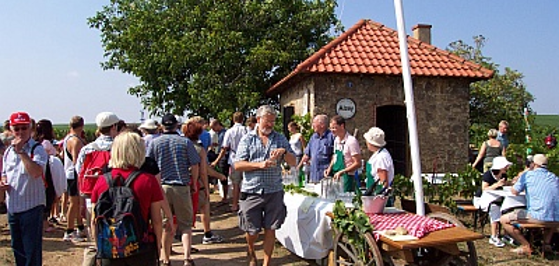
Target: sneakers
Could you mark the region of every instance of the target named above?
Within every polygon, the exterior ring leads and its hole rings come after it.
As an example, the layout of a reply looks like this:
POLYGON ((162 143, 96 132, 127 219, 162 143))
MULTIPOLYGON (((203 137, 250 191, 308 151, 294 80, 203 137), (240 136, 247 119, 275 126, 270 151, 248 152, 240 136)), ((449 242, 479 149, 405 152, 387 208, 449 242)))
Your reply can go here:
POLYGON ((501 248, 505 246, 505 245, 501 240, 500 238, 495 236, 491 236, 489 240, 489 243, 497 247, 501 248))
POLYGON ((64 234, 63 241, 70 242, 83 242, 87 240, 81 237, 80 236, 77 231, 73 231, 72 233, 65 232, 64 234))
POLYGON ((501 239, 503 242, 508 244, 512 246, 518 246, 518 245, 513 238, 507 235, 504 235, 501 239))
POLYGON ((220 243, 224 241, 223 237, 215 234, 212 235, 212 236, 208 238, 204 236, 202 240, 202 244, 207 244, 220 243))

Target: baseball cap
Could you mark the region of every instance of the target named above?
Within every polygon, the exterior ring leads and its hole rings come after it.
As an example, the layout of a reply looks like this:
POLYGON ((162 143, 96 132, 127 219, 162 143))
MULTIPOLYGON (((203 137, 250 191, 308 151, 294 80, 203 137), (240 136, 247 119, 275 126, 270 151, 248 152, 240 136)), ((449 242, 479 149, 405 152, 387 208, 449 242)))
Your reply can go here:
POLYGON ((30 124, 31 122, 31 120, 29 116, 26 112, 14 112, 16 113, 12 113, 10 117, 10 126, 26 124, 30 124))
POLYGON ((545 167, 547 166, 548 161, 547 157, 543 154, 535 154, 533 160, 535 164, 540 166, 545 167))
POLYGON ((500 170, 508 166, 512 165, 512 163, 505 158, 507 157, 502 156, 498 156, 493 159, 493 164, 492 162, 491 170, 500 170))
POLYGON ((178 124, 177 118, 173 114, 167 113, 162 118, 162 124, 165 126, 172 126, 178 124))
POLYGON ((97 115, 95 120, 97 125, 99 128, 103 128, 111 126, 118 123, 120 120, 114 113, 110 112, 102 112, 97 115))

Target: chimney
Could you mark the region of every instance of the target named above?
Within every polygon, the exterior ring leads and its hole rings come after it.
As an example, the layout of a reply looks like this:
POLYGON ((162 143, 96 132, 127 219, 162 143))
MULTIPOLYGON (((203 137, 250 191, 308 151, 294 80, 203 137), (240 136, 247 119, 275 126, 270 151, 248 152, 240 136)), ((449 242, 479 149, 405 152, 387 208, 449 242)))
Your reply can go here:
POLYGON ((431 44, 431 31, 432 25, 424 24, 418 24, 412 27, 413 34, 413 37, 425 43, 430 44, 431 44))

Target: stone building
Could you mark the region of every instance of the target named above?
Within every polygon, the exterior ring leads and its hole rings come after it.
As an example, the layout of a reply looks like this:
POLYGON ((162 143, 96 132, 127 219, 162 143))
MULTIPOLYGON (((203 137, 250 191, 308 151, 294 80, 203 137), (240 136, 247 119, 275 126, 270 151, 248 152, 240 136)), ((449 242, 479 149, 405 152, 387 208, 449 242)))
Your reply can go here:
MULTIPOLYGON (((371 126, 378 126, 386 132, 387 146, 394 160, 396 173, 411 175, 411 169, 406 111, 397 31, 370 20, 361 20, 354 26, 297 66, 295 70, 266 91, 269 96, 280 95, 280 103, 285 117, 294 114, 302 115, 310 112, 312 116, 322 113, 332 116, 341 113, 348 117, 346 127, 350 133, 356 132, 366 159, 370 156, 362 136, 371 126)), ((413 27, 414 37, 408 37, 408 46, 416 109, 422 168, 423 173, 439 173, 460 171, 468 161, 469 99, 469 85, 473 82, 491 78, 494 72, 434 46, 430 44, 430 25, 420 25, 413 27)))

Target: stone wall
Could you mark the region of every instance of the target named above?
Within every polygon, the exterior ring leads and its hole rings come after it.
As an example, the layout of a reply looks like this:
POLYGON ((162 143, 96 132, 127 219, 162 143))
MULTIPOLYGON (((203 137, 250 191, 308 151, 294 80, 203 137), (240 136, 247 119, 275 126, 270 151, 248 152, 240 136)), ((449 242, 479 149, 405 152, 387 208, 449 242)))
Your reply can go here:
MULTIPOLYGON (((423 173, 431 173, 436 162, 436 172, 455 172, 463 169, 468 160, 469 96, 469 80, 453 78, 420 77, 413 80, 420 147, 420 153, 423 173)), ((307 110, 313 115, 321 113, 325 113, 330 117, 336 114, 335 109, 337 101, 342 98, 351 98, 356 104, 356 113, 354 117, 346 122, 346 127, 352 135, 355 129, 359 130, 356 136, 361 145, 364 159, 368 159, 370 155, 361 135, 371 127, 376 125, 376 107, 391 105, 405 106, 402 78, 398 76, 382 76, 329 74, 327 75, 315 75, 307 77, 292 86, 281 95, 281 106, 295 106, 295 114, 305 114, 307 110), (308 109, 305 103, 309 103, 308 109)), ((408 165, 408 174, 411 174, 411 165, 408 165)), ((408 151, 407 163, 411 162, 408 151)))

